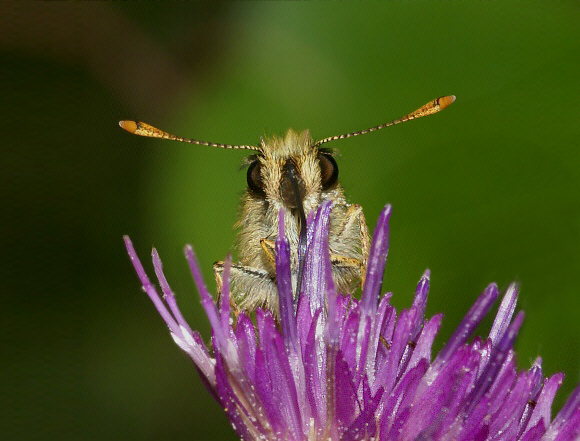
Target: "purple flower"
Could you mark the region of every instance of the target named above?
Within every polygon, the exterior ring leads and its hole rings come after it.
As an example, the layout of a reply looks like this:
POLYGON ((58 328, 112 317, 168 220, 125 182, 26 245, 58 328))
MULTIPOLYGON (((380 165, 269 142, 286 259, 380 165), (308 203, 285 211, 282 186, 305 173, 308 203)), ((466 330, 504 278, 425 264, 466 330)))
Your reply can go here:
POLYGON ((227 414, 235 431, 243 439, 326 440, 330 439, 425 440, 577 440, 580 436, 580 385, 576 388, 555 418, 551 419, 551 404, 564 374, 543 378, 540 358, 536 359, 528 371, 516 371, 513 343, 524 317, 523 312, 514 315, 518 289, 513 283, 506 291, 488 337, 467 341, 498 295, 497 285, 492 284, 484 290, 441 351, 432 359, 431 346, 442 319, 441 313, 425 320, 424 316, 429 282, 429 271, 425 272, 418 283, 411 308, 398 313, 389 302, 391 294, 380 295, 388 244, 388 221, 391 206, 384 207, 375 229, 364 288, 360 301, 337 293, 333 284, 328 246, 328 222, 331 206, 325 202, 308 226, 308 245, 301 298, 295 307, 292 295, 289 246, 284 236, 283 217, 276 245, 276 267, 280 309, 279 323, 269 311, 256 310, 255 323, 242 312, 234 323, 230 316, 228 264, 225 269, 223 293, 219 305, 215 304, 202 279, 200 269, 191 247, 186 247, 185 254, 212 328, 212 352, 208 350, 198 333, 192 330, 182 317, 163 272, 158 253, 153 249, 153 263, 163 296, 163 301, 149 280, 129 239, 125 238, 127 249, 144 289, 165 321, 176 344, 190 356, 210 389, 227 414))

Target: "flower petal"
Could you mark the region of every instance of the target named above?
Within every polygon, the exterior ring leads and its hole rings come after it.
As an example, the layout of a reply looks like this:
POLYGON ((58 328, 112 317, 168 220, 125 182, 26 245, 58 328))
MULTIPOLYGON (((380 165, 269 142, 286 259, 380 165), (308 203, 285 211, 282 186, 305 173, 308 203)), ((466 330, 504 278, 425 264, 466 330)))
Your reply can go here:
POLYGON ((361 299, 361 309, 367 314, 372 315, 376 310, 381 289, 388 249, 388 237, 389 231, 388 222, 391 211, 391 206, 386 204, 377 221, 374 232, 369 256, 365 282, 361 299))

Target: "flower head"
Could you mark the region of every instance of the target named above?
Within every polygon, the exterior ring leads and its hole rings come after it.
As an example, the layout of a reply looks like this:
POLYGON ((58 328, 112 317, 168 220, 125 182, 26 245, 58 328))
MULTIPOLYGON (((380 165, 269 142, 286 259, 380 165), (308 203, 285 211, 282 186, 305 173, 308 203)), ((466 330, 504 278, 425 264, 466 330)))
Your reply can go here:
POLYGON ((224 285, 219 305, 215 304, 204 283, 192 247, 186 247, 185 252, 202 303, 212 327, 211 352, 183 319, 162 269, 158 253, 153 249, 153 264, 163 295, 162 299, 148 278, 129 239, 125 240, 130 257, 144 288, 165 321, 176 344, 188 354, 228 416, 234 429, 242 439, 289 440, 367 439, 388 440, 572 440, 580 437, 580 386, 576 388, 555 418, 551 420, 550 409, 555 394, 563 379, 563 373, 543 379, 540 358, 536 359, 528 371, 517 372, 512 345, 523 320, 523 312, 514 315, 518 289, 513 283, 506 291, 488 337, 467 341, 498 295, 496 284, 488 285, 440 352, 432 359, 431 346, 442 319, 442 314, 424 319, 430 273, 426 271, 418 283, 411 308, 398 313, 389 302, 391 294, 380 296, 388 245, 388 221, 391 206, 384 207, 375 228, 365 283, 360 301, 337 293, 333 283, 328 246, 328 227, 331 204, 324 203, 309 223, 307 251, 302 289, 297 305, 293 302, 289 245, 284 236, 283 215, 276 245, 276 268, 280 313, 278 323, 270 311, 257 309, 254 322, 243 312, 232 322, 228 282, 228 263, 224 273, 224 285))

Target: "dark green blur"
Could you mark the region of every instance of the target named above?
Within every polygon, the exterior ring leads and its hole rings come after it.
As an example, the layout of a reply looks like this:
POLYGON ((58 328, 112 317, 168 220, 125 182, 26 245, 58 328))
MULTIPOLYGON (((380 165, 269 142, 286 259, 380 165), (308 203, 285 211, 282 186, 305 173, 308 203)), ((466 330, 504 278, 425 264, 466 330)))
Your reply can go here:
MULTIPOLYGON (((180 135, 221 143, 254 144, 261 135, 283 134, 287 128, 309 129, 315 139, 370 127, 400 116, 441 95, 457 94, 457 102, 438 115, 329 145, 339 149, 340 179, 351 202, 362 204, 371 230, 384 203, 392 203, 391 242, 383 291, 392 291, 396 308, 409 307, 416 282, 427 267, 433 272, 427 314, 446 312, 435 350, 439 349, 487 283, 496 282, 502 290, 514 279, 521 285, 519 307, 527 313, 516 347, 519 368, 528 368, 536 355, 542 355, 545 375, 563 371, 568 375, 556 399, 556 410, 579 380, 580 364, 580 142, 578 94, 580 11, 575 1, 550 2, 218 3, 152 5, 136 3, 65 4, 9 3, 0 6, 0 105, 2 132, 0 244, 2 252, 0 427, 5 440, 168 440, 235 439, 222 411, 205 390, 189 360, 178 350, 140 286, 123 248, 122 234, 129 234, 152 277, 150 249, 156 246, 185 315, 207 340, 211 336, 183 257, 183 245, 194 245, 210 288, 215 288, 210 265, 232 251, 238 202, 247 181, 239 167, 244 153, 134 137, 117 128, 119 119, 139 119, 180 135)), ((489 330, 490 319, 478 330, 483 336, 489 330)))

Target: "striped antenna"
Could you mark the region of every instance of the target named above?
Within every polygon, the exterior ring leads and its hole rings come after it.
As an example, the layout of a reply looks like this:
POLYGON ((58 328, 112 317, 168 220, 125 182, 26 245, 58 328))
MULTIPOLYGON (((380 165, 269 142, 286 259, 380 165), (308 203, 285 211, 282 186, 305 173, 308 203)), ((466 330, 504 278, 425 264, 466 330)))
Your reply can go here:
POLYGON ((128 132, 137 135, 146 137, 166 139, 182 142, 227 149, 243 149, 257 151, 262 151, 260 147, 245 145, 233 145, 209 142, 176 136, 161 130, 146 123, 128 120, 119 121, 119 126, 128 132))
POLYGON ((447 107, 454 102, 456 98, 454 95, 440 97, 424 105, 418 109, 400 118, 377 126, 362 130, 345 134, 329 137, 316 142, 312 147, 318 147, 321 145, 331 141, 353 137, 382 129, 390 126, 429 115, 434 114, 447 107))

